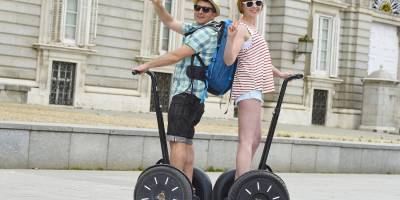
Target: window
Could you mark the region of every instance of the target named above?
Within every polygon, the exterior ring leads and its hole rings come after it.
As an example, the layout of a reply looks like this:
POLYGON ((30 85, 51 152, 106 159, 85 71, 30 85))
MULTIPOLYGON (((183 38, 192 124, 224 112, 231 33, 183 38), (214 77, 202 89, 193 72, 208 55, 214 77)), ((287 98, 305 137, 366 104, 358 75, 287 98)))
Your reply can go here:
POLYGON ((400 38, 398 35, 399 31, 397 27, 392 25, 377 22, 373 22, 371 26, 370 33, 370 42, 368 60, 368 74, 380 69, 381 66, 385 71, 392 74, 392 78, 396 78, 399 70, 399 57, 400 49, 399 44, 400 38))
POLYGON ((65 43, 69 46, 74 46, 83 48, 87 48, 90 46, 94 46, 96 34, 97 19, 98 5, 98 0, 55 0, 51 1, 48 1, 49 13, 53 13, 52 14, 51 18, 42 21, 50 20, 51 42, 58 43, 65 43))
POLYGON ((66 12, 65 23, 65 33, 64 35, 65 39, 75 41, 76 37, 77 24, 78 8, 78 0, 67 0, 66 12))
POLYGON ((75 83, 75 79, 76 63, 62 62, 58 61, 54 61, 52 67, 51 84, 51 88, 49 100, 49 104, 64 105, 73 105, 73 96, 75 83))
POLYGON ((328 69, 329 65, 330 56, 331 56, 330 52, 330 48, 327 48, 331 46, 332 46, 331 41, 331 34, 330 36, 332 29, 332 19, 327 17, 320 17, 319 20, 318 47, 317 65, 316 68, 317 71, 325 71, 328 69))
MULTIPOLYGON (((169 50, 170 36, 170 31, 168 27, 164 25, 158 16, 155 11, 154 11, 153 11, 151 20, 152 22, 152 26, 151 33, 151 41, 152 41, 151 45, 150 54, 153 55, 159 55, 163 54, 169 50)), ((170 13, 171 13, 172 9, 172 0, 164 0, 164 6, 166 10, 170 13)), ((152 9, 154 10, 153 5, 148 9, 152 9)), ((147 26, 147 23, 146 25, 143 26, 147 26)))
MULTIPOLYGON (((160 54, 169 50, 169 38, 170 32, 168 27, 167 27, 162 23, 161 22, 160 40, 160 54)), ((168 12, 171 13, 172 7, 172 0, 165 0, 165 7, 168 12)))
POLYGON ((326 15, 318 14, 314 20, 314 37, 317 41, 314 47, 313 56, 313 63, 312 74, 317 75, 328 77, 337 77, 338 58, 339 48, 339 23, 336 17, 326 15))

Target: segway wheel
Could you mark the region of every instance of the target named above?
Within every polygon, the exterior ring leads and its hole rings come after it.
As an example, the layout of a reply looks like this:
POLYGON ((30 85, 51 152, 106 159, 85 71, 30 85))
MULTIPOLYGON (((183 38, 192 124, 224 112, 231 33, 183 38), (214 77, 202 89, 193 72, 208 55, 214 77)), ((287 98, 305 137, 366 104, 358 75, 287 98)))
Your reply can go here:
POLYGON ((289 194, 285 184, 278 176, 270 172, 261 170, 254 170, 256 171, 251 171, 244 174, 234 183, 229 193, 228 199, 231 200, 290 200, 289 194))
POLYGON ((214 200, 225 200, 228 196, 229 191, 232 186, 234 182, 236 170, 230 170, 220 175, 217 180, 214 186, 212 193, 213 193, 212 198, 214 200))
POLYGON ((194 189, 195 187, 196 195, 202 200, 211 200, 212 196, 212 184, 210 179, 201 169, 195 168, 193 170, 193 179, 192 181, 194 189))
POLYGON ((192 190, 190 182, 184 174, 179 170, 171 166, 167 165, 156 165, 145 170, 139 177, 136 184, 134 192, 134 200, 168 200, 172 199, 183 200, 192 200, 192 190))

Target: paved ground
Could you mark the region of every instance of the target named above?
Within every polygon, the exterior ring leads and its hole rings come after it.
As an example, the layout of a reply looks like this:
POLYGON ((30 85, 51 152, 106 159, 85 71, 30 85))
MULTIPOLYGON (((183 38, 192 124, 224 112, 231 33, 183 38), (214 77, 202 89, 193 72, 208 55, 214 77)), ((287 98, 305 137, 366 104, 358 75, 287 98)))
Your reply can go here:
MULTIPOLYGON (((133 188, 139 172, 107 171, 77 171, 71 170, 67 171, 55 170, 0 170, 0 199, 3 200, 132 200, 133 192, 133 188)), ((342 174, 279 174, 285 181, 291 195, 291 200, 375 200, 379 199, 386 200, 396 200, 400 199, 400 191, 398 187, 400 184, 400 175, 364 175, 342 174)), ((220 173, 209 173, 213 183, 220 173)))
MULTIPOLYGON (((156 119, 154 113, 144 113, 122 112, 96 110, 73 108, 62 106, 46 106, 8 103, 0 102, 0 121, 11 122, 31 122, 67 124, 76 124, 96 126, 111 126, 141 128, 150 128, 157 129, 156 119)), ((303 126, 278 124, 275 136, 283 137, 317 139, 351 141, 395 143, 400 145, 400 135, 389 134, 385 133, 377 133, 369 131, 352 130, 336 128, 330 128, 318 126, 303 126)), ((196 131, 213 134, 237 135, 237 119, 217 119, 204 117, 196 128, 196 131)), ((263 122, 263 133, 266 134, 269 126, 269 122, 263 122)))

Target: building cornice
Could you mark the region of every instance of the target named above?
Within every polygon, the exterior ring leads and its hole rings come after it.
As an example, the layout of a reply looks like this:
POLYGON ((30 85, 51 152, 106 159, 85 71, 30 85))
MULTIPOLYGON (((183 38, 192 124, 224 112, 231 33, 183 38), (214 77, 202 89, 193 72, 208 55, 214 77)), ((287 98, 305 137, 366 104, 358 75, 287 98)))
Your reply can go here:
POLYGON ((361 82, 366 83, 378 83, 387 84, 398 85, 400 82, 396 80, 385 79, 379 78, 365 78, 361 80, 363 81, 361 82))
POLYGON ((338 2, 322 0, 313 0, 313 2, 317 3, 331 6, 341 8, 343 9, 348 8, 352 5, 351 4, 342 2, 338 2))
POLYGON ((311 76, 305 76, 306 80, 314 82, 320 82, 334 84, 339 84, 343 82, 343 80, 342 79, 334 78, 326 78, 311 76))
POLYGON ((61 51, 71 53, 83 54, 87 55, 91 55, 96 53, 96 50, 91 49, 87 48, 81 48, 73 46, 66 46, 62 44, 46 44, 34 43, 33 46, 34 48, 39 49, 46 50, 61 51))
POLYGON ((400 16, 390 15, 391 14, 382 13, 375 11, 372 12, 373 20, 374 21, 384 23, 396 26, 400 26, 400 16))
POLYGON ((1 86, 1 85, 5 85, 20 86, 30 88, 34 87, 38 87, 38 83, 32 80, 19 79, 9 78, 0 78, 0 88, 1 86))

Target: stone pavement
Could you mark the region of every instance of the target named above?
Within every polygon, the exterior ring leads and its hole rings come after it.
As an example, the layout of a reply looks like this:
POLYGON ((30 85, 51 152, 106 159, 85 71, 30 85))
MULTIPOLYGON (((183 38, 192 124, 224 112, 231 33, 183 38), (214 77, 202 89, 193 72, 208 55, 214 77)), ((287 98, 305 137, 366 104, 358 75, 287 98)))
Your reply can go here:
MULTIPOLYGON (((0 170, 0 199, 3 200, 132 200, 134 184, 140 172, 134 171, 77 171, 71 170, 67 171, 59 170, 0 170)), ((375 200, 379 199, 388 200, 396 200, 400 199, 400 191, 398 187, 400 184, 400 175, 378 175, 330 174, 287 174, 279 174, 287 184, 292 200, 375 200)), ((208 173, 214 183, 220 173, 208 173)))

